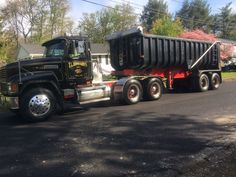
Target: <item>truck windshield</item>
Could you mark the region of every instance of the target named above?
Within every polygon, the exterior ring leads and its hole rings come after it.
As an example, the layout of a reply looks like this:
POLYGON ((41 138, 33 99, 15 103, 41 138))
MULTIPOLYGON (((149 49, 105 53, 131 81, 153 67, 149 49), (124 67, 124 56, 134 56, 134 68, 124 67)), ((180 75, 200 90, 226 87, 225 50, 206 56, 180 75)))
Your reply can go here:
POLYGON ((46 57, 63 57, 64 55, 65 50, 64 46, 65 48, 65 43, 64 41, 60 41, 60 42, 49 45, 46 47, 46 50, 45 54, 46 52, 46 57))

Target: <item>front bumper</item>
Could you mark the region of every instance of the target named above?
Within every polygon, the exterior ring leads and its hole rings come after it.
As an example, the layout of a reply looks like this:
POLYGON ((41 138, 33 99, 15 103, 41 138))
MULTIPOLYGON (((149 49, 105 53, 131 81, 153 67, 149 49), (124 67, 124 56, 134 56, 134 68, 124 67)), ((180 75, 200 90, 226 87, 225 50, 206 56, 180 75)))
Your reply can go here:
POLYGON ((9 108, 13 110, 15 110, 19 109, 19 98, 17 97, 9 97, 1 95, 0 96, 0 106, 8 107, 9 108))

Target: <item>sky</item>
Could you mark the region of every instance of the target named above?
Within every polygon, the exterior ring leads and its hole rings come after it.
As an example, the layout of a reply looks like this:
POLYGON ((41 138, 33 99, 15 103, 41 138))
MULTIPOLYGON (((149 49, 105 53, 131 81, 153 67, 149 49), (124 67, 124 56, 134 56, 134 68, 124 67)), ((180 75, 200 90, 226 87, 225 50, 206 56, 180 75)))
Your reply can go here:
MULTIPOLYGON (((76 21, 79 21, 81 18, 83 13, 89 13, 94 12, 103 8, 105 8, 104 7, 86 2, 82 0, 69 0, 71 8, 69 15, 70 16, 76 21)), ((148 0, 88 0, 91 1, 108 6, 115 6, 116 4, 120 4, 123 2, 130 2, 130 5, 134 7, 136 13, 140 14, 142 12, 143 6, 147 5, 148 0)), ((212 14, 218 13, 220 8, 226 5, 227 3, 232 2, 232 7, 234 12, 236 12, 236 0, 208 0, 209 6, 210 4, 212 14)), ((181 8, 182 2, 185 0, 164 0, 167 2, 170 13, 175 14, 175 12, 179 10, 181 8)))
MULTIPOLYGON (((105 8, 104 7, 86 2, 82 0, 69 0, 69 1, 71 8, 68 15, 69 16, 76 22, 78 22, 81 18, 83 13, 90 13, 95 12, 103 8, 105 8)), ((141 14, 143 7, 147 4, 148 0, 88 0, 91 1, 108 6, 115 6, 116 4, 120 4, 123 2, 130 2, 130 5, 134 7, 135 11, 135 13, 141 14)), ((226 5, 227 3, 232 2, 232 7, 234 12, 236 13, 236 0, 208 0, 209 6, 210 4, 212 14, 218 13, 220 8, 226 5)), ((181 8, 182 2, 185 0, 164 0, 167 2, 170 13, 175 14, 175 12, 179 10, 181 8)), ((0 7, 4 5, 6 1, 7 0, 0 0, 0 7)))

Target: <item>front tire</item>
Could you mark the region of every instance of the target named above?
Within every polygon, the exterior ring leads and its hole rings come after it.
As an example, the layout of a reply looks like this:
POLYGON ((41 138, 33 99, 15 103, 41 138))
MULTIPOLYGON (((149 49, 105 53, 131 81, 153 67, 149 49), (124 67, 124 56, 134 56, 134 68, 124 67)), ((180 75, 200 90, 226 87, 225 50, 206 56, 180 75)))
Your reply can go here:
POLYGON ((47 119, 55 112, 56 108, 56 103, 55 98, 51 91, 47 89, 43 88, 36 88, 38 89, 33 89, 28 91, 24 94, 23 95, 21 99, 21 114, 23 118, 29 121, 33 122, 37 122, 44 121, 47 119))

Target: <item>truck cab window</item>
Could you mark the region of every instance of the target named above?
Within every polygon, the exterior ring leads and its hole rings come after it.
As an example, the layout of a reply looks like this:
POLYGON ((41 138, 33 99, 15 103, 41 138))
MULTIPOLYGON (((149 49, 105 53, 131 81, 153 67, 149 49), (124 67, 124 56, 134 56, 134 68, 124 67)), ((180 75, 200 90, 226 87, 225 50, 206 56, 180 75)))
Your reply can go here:
POLYGON ((46 57, 62 57, 64 56, 65 48, 65 43, 64 41, 60 41, 60 42, 49 45, 46 47, 46 53, 45 51, 46 57))
POLYGON ((70 44, 70 47, 68 53, 71 58, 84 58, 85 56, 85 43, 84 41, 72 40, 70 44))

